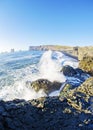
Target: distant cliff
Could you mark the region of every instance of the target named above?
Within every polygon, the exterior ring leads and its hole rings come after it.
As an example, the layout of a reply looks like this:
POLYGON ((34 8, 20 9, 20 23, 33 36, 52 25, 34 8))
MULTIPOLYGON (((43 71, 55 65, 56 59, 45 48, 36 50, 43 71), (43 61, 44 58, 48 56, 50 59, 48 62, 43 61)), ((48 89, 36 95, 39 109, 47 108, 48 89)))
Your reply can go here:
POLYGON ((79 47, 78 50, 78 59, 81 60, 85 57, 90 56, 90 57, 93 56, 93 46, 89 46, 85 47, 79 47))
POLYGON ((59 51, 66 50, 71 50, 69 51, 73 50, 73 47, 68 46, 54 45, 42 45, 38 46, 29 46, 29 50, 61 50, 59 51))
POLYGON ((53 50, 56 51, 54 50, 58 51, 62 51, 66 52, 75 56, 77 56, 78 48, 78 47, 65 46, 57 45, 43 45, 39 46, 29 46, 29 50, 31 51, 34 50, 46 50, 44 51, 49 50, 53 50))
POLYGON ((81 47, 75 46, 77 47, 73 46, 75 47, 70 46, 66 46, 56 45, 42 45, 40 46, 30 46, 29 48, 30 52, 32 50, 50 50, 63 51, 70 54, 74 56, 77 56, 80 61, 81 59, 82 61, 83 57, 89 56, 93 56, 93 46, 81 47))

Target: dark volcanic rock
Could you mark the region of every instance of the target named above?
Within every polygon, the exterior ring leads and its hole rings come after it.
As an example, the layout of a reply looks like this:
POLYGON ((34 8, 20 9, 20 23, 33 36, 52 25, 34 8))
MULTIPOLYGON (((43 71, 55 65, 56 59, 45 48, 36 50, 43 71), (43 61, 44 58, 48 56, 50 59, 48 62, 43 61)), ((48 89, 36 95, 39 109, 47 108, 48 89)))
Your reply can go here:
POLYGON ((77 74, 80 75, 85 72, 81 69, 79 68, 77 68, 75 69, 77 74))
MULTIPOLYGON (((88 74, 79 68, 74 69, 73 67, 67 65, 63 67, 61 71, 62 71, 65 76, 67 76, 67 78, 66 83, 69 84, 70 88, 71 89, 72 89, 81 85, 86 79, 90 77, 89 74, 88 74)), ((66 85, 64 86, 66 87, 66 85)), ((66 88, 66 89, 67 89, 68 88, 66 88)))
POLYGON ((43 89, 46 94, 48 94, 56 90, 59 90, 61 86, 62 83, 54 81, 55 82, 51 82, 45 79, 39 79, 37 80, 32 82, 30 86, 31 87, 37 92, 41 89, 43 89))
POLYGON ((62 71, 64 75, 70 77, 71 77, 77 74, 75 69, 72 67, 68 65, 65 66, 64 65, 61 71, 61 73, 62 71))
MULTIPOLYGON (((62 130, 83 130, 93 129, 93 116, 91 113, 87 113, 79 111, 70 105, 69 104, 67 99, 60 98, 56 97, 50 97, 52 98, 46 97, 48 98, 41 98, 29 101, 19 100, 15 101, 17 100, 6 102, 2 102, 2 107, 4 107, 4 111, 3 110, 1 115, 0 113, 0 130, 34 130, 32 129, 39 130, 44 130, 42 129, 49 130, 57 130, 55 129, 62 130), (11 107, 11 110, 6 109, 7 105, 8 106, 13 106, 13 110, 11 107), (5 112, 8 114, 4 116, 3 112, 5 112), (42 104, 43 107, 42 107, 38 104, 42 104)), ((1 105, 1 100, 0 103, 1 105)))

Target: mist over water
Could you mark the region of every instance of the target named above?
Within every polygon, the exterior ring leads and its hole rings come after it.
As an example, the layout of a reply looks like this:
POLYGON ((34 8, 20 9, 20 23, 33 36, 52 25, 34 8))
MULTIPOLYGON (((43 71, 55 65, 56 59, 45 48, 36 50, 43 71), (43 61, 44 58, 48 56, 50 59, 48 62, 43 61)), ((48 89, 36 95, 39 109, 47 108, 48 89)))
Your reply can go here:
POLYGON ((37 94, 30 86, 30 90, 27 86, 26 82, 29 81, 31 82, 41 78, 43 79, 47 79, 50 81, 58 81, 64 83, 66 80, 66 78, 60 71, 64 65, 69 65, 75 68, 79 67, 78 66, 78 61, 65 55, 61 52, 55 51, 50 51, 50 50, 45 52, 43 51, 35 51, 17 52, 13 53, 5 54, 0 55, 0 99, 7 100, 11 100, 15 99, 15 98, 28 100, 44 96, 46 96, 46 94, 41 89, 37 94))

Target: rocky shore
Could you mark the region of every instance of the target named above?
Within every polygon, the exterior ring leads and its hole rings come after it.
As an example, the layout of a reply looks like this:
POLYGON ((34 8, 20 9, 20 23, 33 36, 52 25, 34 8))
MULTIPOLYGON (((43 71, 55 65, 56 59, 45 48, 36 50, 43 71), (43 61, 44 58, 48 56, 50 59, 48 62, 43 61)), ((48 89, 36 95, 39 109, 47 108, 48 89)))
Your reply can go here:
MULTIPOLYGON (((13 101, 3 102, 5 101, 0 101, 0 130, 33 130, 31 129, 40 130, 52 130, 50 129, 57 130, 55 129, 62 130, 84 130, 92 130, 93 128, 93 113, 90 111, 81 111, 75 103, 73 103, 65 98, 59 97, 48 97, 46 98, 40 98, 36 100, 32 100, 27 102, 23 100, 19 100, 17 99, 13 101)), ((90 106, 90 104, 86 103, 87 106, 90 106)), ((80 100, 80 97, 79 98, 80 100)), ((82 98, 81 99, 82 101, 82 98)))
POLYGON ((59 89, 60 85, 60 83, 56 82, 51 82, 47 80, 41 79, 37 80, 36 82, 32 82, 31 85, 37 91, 40 89, 44 89, 44 90, 47 95, 48 96, 37 99, 30 100, 28 101, 16 99, 12 101, 0 101, 0 130, 34 130, 32 129, 39 130, 88 130, 92 130, 93 128, 93 76, 93 66, 92 57, 87 57, 83 59, 82 59, 79 64, 79 68, 75 69, 70 66, 64 66, 61 71, 64 75, 68 77, 72 77, 71 79, 67 80, 65 86, 64 84, 64 88, 60 91, 59 96, 51 97, 49 97, 49 94, 53 91, 55 91, 59 89), (47 88, 50 86, 50 89, 47 88), (90 63, 89 64, 89 65, 86 64, 90 63), (88 66, 88 68, 85 67, 88 66))

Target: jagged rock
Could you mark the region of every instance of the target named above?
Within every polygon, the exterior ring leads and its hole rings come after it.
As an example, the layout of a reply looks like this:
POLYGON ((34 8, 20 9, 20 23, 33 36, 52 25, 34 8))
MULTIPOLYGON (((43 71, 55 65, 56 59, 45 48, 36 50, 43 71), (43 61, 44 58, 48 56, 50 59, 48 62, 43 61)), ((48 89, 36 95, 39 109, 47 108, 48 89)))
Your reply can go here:
POLYGON ((65 98, 66 98, 69 104, 70 105, 76 109, 83 112, 90 113, 89 109, 87 108, 89 108, 91 104, 90 104, 89 100, 93 95, 93 77, 88 78, 84 83, 83 83, 78 87, 75 88, 71 90, 70 88, 69 92, 68 90, 66 95, 65 93, 65 98))
POLYGON ((29 87, 31 87, 37 92, 42 89, 43 89, 46 94, 48 94, 56 90, 60 90, 58 89, 60 88, 62 83, 54 81, 55 82, 51 82, 45 79, 39 79, 37 80, 32 82, 29 87))
POLYGON ((93 77, 88 78, 83 84, 80 84, 82 85, 78 87, 77 90, 79 92, 86 94, 88 96, 93 96, 93 77))
POLYGON ((79 63, 79 68, 93 76, 93 57, 91 56, 92 57, 88 56, 86 57, 84 57, 79 63))
MULTIPOLYGON (((86 73, 82 70, 80 68, 73 69, 72 67, 68 66, 63 67, 65 68, 64 71, 66 68, 67 67, 67 69, 72 70, 73 73, 72 77, 67 77, 66 83, 64 87, 60 93, 60 95, 65 97, 66 95, 68 95, 68 94, 70 90, 74 89, 74 88, 76 88, 81 85, 87 78, 91 77, 86 73), (75 71, 75 72, 74 72, 75 71), (75 75, 74 74, 75 74, 75 75), (73 75, 74 75, 74 76, 73 75)), ((71 75, 70 76, 71 76, 71 75)))
POLYGON ((75 106, 74 104, 71 106, 67 99, 64 98, 64 99, 57 97, 48 97, 46 98, 41 98, 29 101, 16 100, 2 103, 3 106, 9 106, 9 104, 12 108, 13 105, 13 109, 11 108, 11 111, 7 111, 7 109, 5 109, 5 113, 6 112, 9 114, 5 116, 3 116, 3 112, 0 116, 0 130, 31 130, 29 129, 41 130, 45 129, 52 130, 60 129, 61 130, 77 130, 81 129, 83 130, 93 129, 93 115, 90 113, 88 113, 77 111, 78 104, 75 109, 74 105, 75 106), (41 107, 38 108, 37 106, 42 103, 43 104, 43 108, 41 107), (14 106, 16 107, 18 108, 14 108, 14 106), (20 107, 17 107, 18 106, 20 107))
POLYGON ((64 75, 70 77, 71 77, 77 74, 74 68, 68 65, 65 66, 64 65, 61 71, 61 73, 62 71, 64 75))
MULTIPOLYGON (((74 76, 70 77, 67 78, 66 83, 64 87, 60 93, 60 95, 64 96, 68 95, 68 92, 73 89, 78 87, 79 86, 88 78, 89 78, 89 75, 82 70, 78 68, 74 69, 71 67, 72 70, 76 71, 75 72, 74 74, 76 74, 74 76)), ((67 67, 69 68, 71 68, 69 67, 67 67)))
POLYGON ((69 94, 68 93, 70 90, 71 88, 72 90, 73 86, 69 84, 66 84, 60 93, 60 96, 65 97, 69 94))
POLYGON ((67 65, 63 67, 61 71, 62 71, 65 76, 67 76, 67 80, 66 81, 68 85, 69 83, 70 87, 72 86, 72 88, 74 88, 80 86, 86 79, 90 77, 88 74, 79 68, 74 69, 74 68, 68 65, 67 65))

